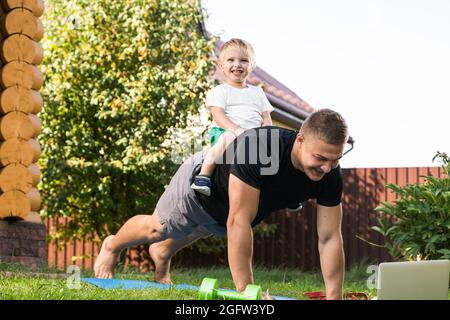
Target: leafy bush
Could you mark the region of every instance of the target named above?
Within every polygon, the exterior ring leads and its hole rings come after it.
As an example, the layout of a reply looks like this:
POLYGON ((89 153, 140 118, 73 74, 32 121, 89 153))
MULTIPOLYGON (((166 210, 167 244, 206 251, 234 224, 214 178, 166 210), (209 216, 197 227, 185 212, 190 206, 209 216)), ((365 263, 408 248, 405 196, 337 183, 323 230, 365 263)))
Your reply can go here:
POLYGON ((176 128, 186 128, 187 121, 203 104, 204 94, 212 85, 211 73, 214 63, 208 58, 214 47, 214 40, 206 39, 202 31, 202 10, 198 1, 168 0, 111 1, 107 0, 48 0, 44 17, 45 37, 42 43, 45 51, 42 69, 45 76, 45 84, 42 92, 45 103, 41 117, 44 129, 39 137, 42 148, 40 163, 43 173, 40 189, 43 200, 42 216, 55 218, 68 217, 69 224, 59 226, 58 232, 52 236, 60 240, 78 238, 94 233, 101 237, 114 232, 131 216, 144 213, 150 214, 178 165, 171 160, 172 148, 176 143, 171 135, 176 128))
POLYGON ((404 258, 412 260, 419 256, 423 259, 450 259, 450 180, 449 176, 450 164, 447 154, 438 152, 433 161, 437 158, 441 159, 445 176, 441 178, 427 176, 424 184, 400 187, 394 184, 390 184, 386 186, 400 196, 394 203, 385 202, 375 209, 379 212, 378 225, 371 228, 382 234, 386 241, 385 245, 392 256, 396 258, 404 258))

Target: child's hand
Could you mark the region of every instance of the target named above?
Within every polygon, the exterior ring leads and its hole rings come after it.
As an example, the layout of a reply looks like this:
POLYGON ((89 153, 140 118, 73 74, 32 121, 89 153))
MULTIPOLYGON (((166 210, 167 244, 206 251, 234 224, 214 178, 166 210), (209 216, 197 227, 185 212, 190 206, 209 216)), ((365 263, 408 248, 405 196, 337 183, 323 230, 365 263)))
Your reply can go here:
POLYGON ((235 130, 234 131, 234 132, 236 135, 237 136, 241 135, 245 130, 243 128, 239 128, 235 130))

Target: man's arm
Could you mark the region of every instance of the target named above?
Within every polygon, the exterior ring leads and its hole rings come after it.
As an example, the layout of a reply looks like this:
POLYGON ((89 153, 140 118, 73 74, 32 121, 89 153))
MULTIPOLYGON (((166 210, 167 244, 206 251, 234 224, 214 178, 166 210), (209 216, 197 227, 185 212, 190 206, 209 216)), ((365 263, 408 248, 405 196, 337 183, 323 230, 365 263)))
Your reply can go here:
POLYGON ((327 299, 343 299, 344 264, 345 266, 344 257, 343 243, 341 231, 342 209, 340 203, 339 205, 332 207, 317 205, 317 227, 319 242, 319 248, 321 268, 326 289, 326 293, 327 299))
POLYGON ((258 209, 260 192, 259 190, 247 184, 232 174, 230 174, 229 181, 229 200, 230 206, 227 224, 228 258, 231 272, 237 291, 243 291, 247 285, 253 283, 252 263, 253 249, 253 234, 251 224, 255 217, 258 209))

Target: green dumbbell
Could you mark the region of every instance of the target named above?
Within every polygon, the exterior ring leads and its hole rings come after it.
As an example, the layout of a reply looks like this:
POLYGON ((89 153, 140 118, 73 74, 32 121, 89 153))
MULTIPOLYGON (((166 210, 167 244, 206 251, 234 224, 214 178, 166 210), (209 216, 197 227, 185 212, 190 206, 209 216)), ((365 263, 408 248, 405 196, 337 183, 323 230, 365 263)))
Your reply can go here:
POLYGON ((241 293, 235 291, 229 290, 220 289, 218 280, 210 278, 204 278, 201 285, 199 289, 199 300, 214 300, 218 299, 229 300, 262 300, 262 290, 260 286, 255 285, 251 284, 247 285, 245 291, 241 293))

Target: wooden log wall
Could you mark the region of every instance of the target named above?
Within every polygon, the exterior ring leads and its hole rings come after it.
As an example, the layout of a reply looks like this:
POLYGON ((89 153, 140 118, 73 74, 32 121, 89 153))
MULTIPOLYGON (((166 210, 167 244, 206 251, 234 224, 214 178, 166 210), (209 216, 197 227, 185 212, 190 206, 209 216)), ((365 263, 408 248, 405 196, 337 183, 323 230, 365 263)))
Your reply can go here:
POLYGON ((40 180, 41 173, 37 164, 40 154, 40 146, 37 138, 41 131, 41 122, 38 115, 42 109, 43 101, 39 91, 43 83, 43 75, 37 66, 43 61, 43 49, 39 42, 44 34, 43 25, 39 18, 44 13, 44 4, 42 0, 0 0, 0 147, 0 218, 22 219, 34 222, 41 222, 38 212, 41 205, 41 198, 36 187, 40 180))

